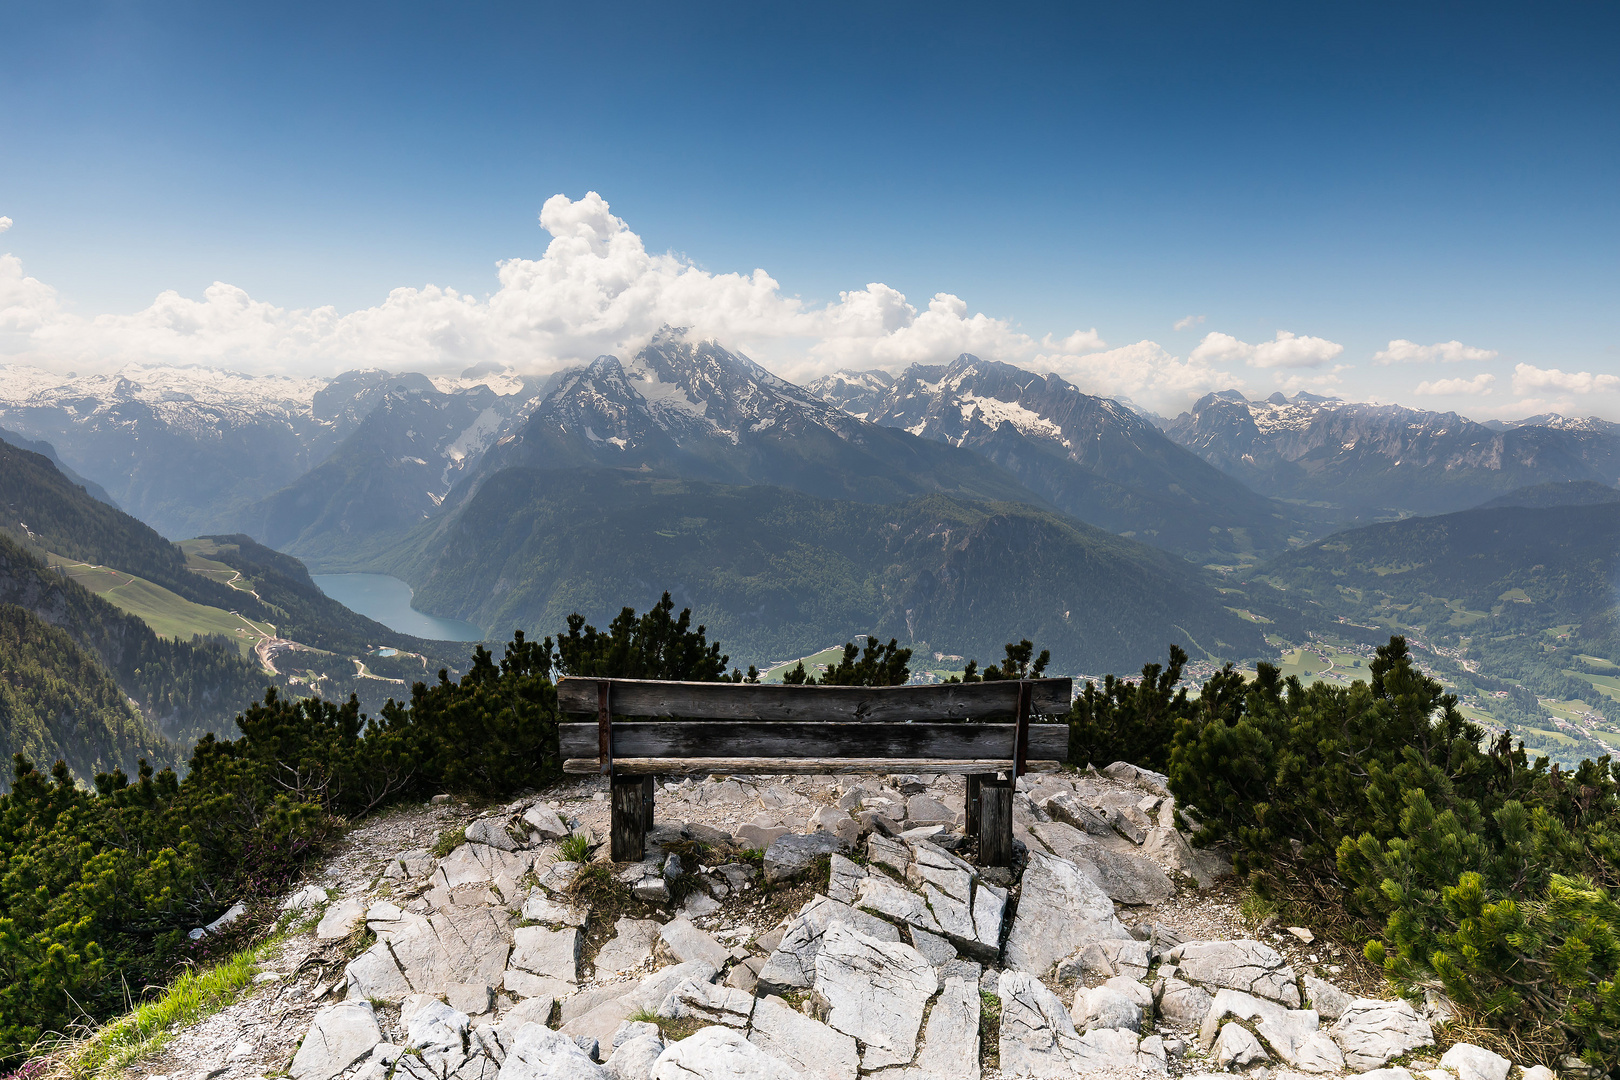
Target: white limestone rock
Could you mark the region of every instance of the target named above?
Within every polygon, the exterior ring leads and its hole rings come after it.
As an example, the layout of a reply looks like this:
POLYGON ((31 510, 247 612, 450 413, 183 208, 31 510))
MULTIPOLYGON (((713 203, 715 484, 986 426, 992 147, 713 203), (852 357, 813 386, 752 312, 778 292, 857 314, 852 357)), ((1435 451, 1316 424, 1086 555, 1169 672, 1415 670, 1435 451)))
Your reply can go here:
POLYGON ((561 926, 584 928, 588 920, 588 911, 583 907, 577 907, 552 900, 536 887, 525 899, 520 912, 521 918, 533 922, 561 926))
POLYGON ((808 873, 818 858, 837 852, 841 853, 849 851, 848 841, 837 835, 829 832, 818 832, 807 835, 787 834, 777 837, 766 850, 763 866, 766 883, 774 884, 788 881, 808 873))
POLYGON ((616 1045, 606 1063, 607 1070, 615 1080, 650 1080, 651 1072, 665 1045, 655 1026, 651 1033, 638 1035, 616 1045))
POLYGON ((1222 1026, 1210 1049, 1210 1053, 1217 1065, 1223 1068, 1231 1066, 1243 1067, 1270 1060, 1256 1036, 1238 1023, 1229 1022, 1222 1026))
POLYGON ((1139 1033, 1143 1023, 1143 1011, 1134 998, 1117 988, 1106 986, 1081 988, 1076 994, 1071 1010, 1071 1019, 1077 1030, 1124 1029, 1139 1033))
POLYGON ((1351 996, 1331 983, 1308 973, 1303 979, 1308 1004, 1325 1020, 1334 1021, 1339 1019, 1350 1006, 1353 1000, 1351 996))
POLYGON ((751 1043, 734 1029, 712 1025, 685 1039, 667 1045, 650 1072, 651 1080, 799 1080, 799 1074, 789 1065, 751 1043))
POLYGON ((1080 1036, 1061 1000, 1033 976, 1025 972, 1007 970, 999 975, 998 992, 1002 1005, 999 1051, 1001 1071, 1005 1076, 1067 1079, 1094 1069, 1139 1070, 1161 1074, 1168 1070, 1161 1038, 1142 1040, 1130 1030, 1097 1029, 1080 1036))
POLYGON ((1021 897, 1005 947, 1006 967, 1040 977, 1049 971, 1057 961, 1093 941, 1130 938, 1130 934, 1114 914, 1112 902, 1093 880, 1072 863, 1031 850, 1024 874, 1021 897))
POLYGON ((1343 1068, 1344 1060, 1340 1049, 1326 1032, 1319 1030, 1319 1016, 1314 1010, 1290 1010, 1278 1004, 1236 990, 1222 989, 1216 995, 1201 1027, 1200 1040, 1206 1047, 1215 1041, 1218 1028, 1225 1019, 1233 1017, 1255 1023, 1256 1032, 1286 1065, 1307 1072, 1337 1072, 1343 1068))
POLYGON ((301 888, 284 900, 281 906, 281 910, 291 912, 310 910, 328 901, 328 894, 326 888, 311 884, 301 888))
POLYGON ((1146 977, 1151 961, 1150 943, 1130 938, 1105 940, 1090 943, 1059 963, 1058 978, 1065 979, 1093 976, 1107 978, 1124 975, 1137 980, 1146 977))
POLYGON ((755 1003, 748 1041, 772 1056, 785 1062, 798 1073, 813 1080, 856 1080, 859 1068, 859 1052, 855 1039, 796 1011, 775 997, 765 997, 755 1003))
POLYGON ((406 1046, 420 1052, 419 1060, 436 1077, 448 1076, 458 1070, 467 1057, 464 1046, 470 1025, 469 1016, 433 998, 428 998, 407 1012, 402 1009, 402 1019, 406 1020, 406 1046))
POLYGON ((367 919, 367 905, 363 899, 350 897, 333 904, 326 910, 316 927, 316 938, 322 941, 332 941, 347 938, 367 919))
POLYGON ((709 934, 695 926, 689 918, 682 917, 663 925, 659 930, 659 937, 677 961, 682 963, 694 960, 703 960, 718 969, 722 967, 731 959, 730 951, 709 934))
POLYGON ((810 987, 815 979, 815 959, 828 928, 835 924, 849 925, 872 937, 893 942, 901 940, 899 930, 890 923, 823 896, 818 896, 811 899, 789 923, 780 940, 758 975, 758 993, 777 994, 810 987))
POLYGON ((1176 978, 1160 979, 1155 986, 1155 1008, 1162 1022, 1182 1030, 1197 1029, 1203 1022, 1213 1002, 1213 996, 1203 989, 1176 978))
POLYGON ((673 989, 663 1000, 655 1011, 660 1017, 673 1020, 688 1019, 740 1028, 746 1028, 752 1016, 755 1000, 751 994, 729 987, 698 979, 686 979, 673 989))
POLYGON ((910 1062, 915 1054, 917 1038, 927 1003, 939 987, 933 966, 916 950, 902 943, 869 936, 843 922, 834 922, 825 932, 815 958, 815 990, 830 1006, 826 1024, 864 1043, 861 1065, 866 1070, 910 1062))
POLYGON ((855 904, 861 883, 867 876, 867 870, 841 854, 835 852, 831 857, 830 878, 826 894, 831 899, 848 904, 855 904))
POLYGON ((595 960, 595 974, 600 978, 639 968, 650 959, 654 943, 659 939, 660 924, 653 920, 640 920, 622 916, 615 923, 616 934, 599 951, 595 960))
POLYGON ((1432 1028, 1407 1001, 1399 999, 1393 1001, 1359 998, 1354 1000, 1328 1032, 1343 1051, 1346 1068, 1359 1072, 1379 1068, 1393 1058, 1433 1043, 1432 1028))
POLYGON ((1116 780, 1136 785, 1161 796, 1170 796, 1167 776, 1119 760, 1100 770, 1102 774, 1116 780))
POLYGON ((1175 947, 1166 954, 1165 961, 1177 965, 1179 978, 1209 987, 1233 989, 1295 1008, 1301 1004, 1295 972, 1273 948, 1255 940, 1193 941, 1175 947))
POLYGON ((1447 1050, 1439 1062, 1443 1069, 1449 1069, 1456 1073, 1458 1080, 1506 1080, 1513 1063, 1508 1059, 1475 1044, 1457 1043, 1447 1050))
POLYGON ((502 822, 494 818, 484 818, 473 822, 466 827, 464 834, 468 842, 482 844, 509 852, 516 852, 520 846, 510 835, 502 822))
POLYGON ((1050 818, 1097 837, 1112 837, 1114 833, 1104 817, 1082 803, 1072 793, 1060 792, 1047 798, 1040 804, 1050 818))
POLYGON ((536 804, 528 809, 523 816, 523 822, 530 831, 539 835, 544 841, 560 841, 569 835, 570 829, 557 812, 542 804, 536 804))
POLYGON ((370 1053, 383 1040, 373 1007, 366 1001, 347 1003, 318 1010, 289 1068, 293 1080, 330 1080, 370 1053))
POLYGON ((593 1062, 583 1049, 568 1035, 533 1022, 523 1025, 517 1032, 498 1074, 499 1080, 613 1080, 612 1075, 606 1068, 593 1062))
POLYGON ((897 920, 933 933, 941 933, 941 927, 923 898, 881 875, 873 875, 862 880, 857 895, 856 906, 893 920, 897 920))

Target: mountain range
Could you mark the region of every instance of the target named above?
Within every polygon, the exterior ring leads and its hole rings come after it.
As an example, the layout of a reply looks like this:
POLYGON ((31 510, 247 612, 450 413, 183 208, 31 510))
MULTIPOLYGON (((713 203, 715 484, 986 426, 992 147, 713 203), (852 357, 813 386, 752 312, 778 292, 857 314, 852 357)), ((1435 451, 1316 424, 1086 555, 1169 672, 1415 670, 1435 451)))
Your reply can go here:
POLYGON ((1520 488, 1547 482, 1589 481, 1612 486, 1620 479, 1620 426, 1601 420, 1543 416, 1513 424, 1477 423, 1455 414, 1329 399, 1301 392, 1288 399, 1279 393, 1255 402, 1235 390, 1208 394, 1165 426, 1166 434, 1213 465, 1265 495, 1290 501, 1324 526, 1414 514, 1432 514, 1464 509, 1520 488))
MULTIPOLYGON (((1175 641, 1203 661, 1257 659, 1308 632, 1355 637, 1405 626, 1458 655, 1486 646, 1454 640, 1392 592, 1399 613, 1372 616, 1352 563, 1383 521, 1488 507, 1539 510, 1612 504, 1620 471, 1620 426, 1548 415, 1507 423, 1299 394, 1255 401, 1234 390, 1208 395, 1175 419, 1156 418, 1056 377, 970 356, 899 372, 843 371, 799 387, 719 344, 668 327, 632 356, 604 356, 535 381, 477 366, 454 380, 368 370, 308 381, 163 367, 65 379, 9 367, 0 381, 0 435, 44 455, 19 471, 36 489, 0 486, 15 537, 133 609, 136 589, 95 577, 101 566, 140 580, 149 626, 172 637, 177 625, 296 643, 264 654, 286 686, 378 698, 384 680, 460 662, 460 647, 405 638, 328 600, 306 570, 389 572, 409 583, 422 610, 473 620, 490 637, 552 633, 573 610, 599 621, 672 590, 745 663, 789 658, 871 631, 947 654, 994 656, 1004 641, 1037 636, 1069 670, 1128 670, 1175 641)), ((1429 587, 1388 568, 1423 565, 1430 534, 1409 525, 1413 553, 1379 571, 1405 593, 1429 587)), ((1530 636, 1511 647, 1533 660, 1530 636)))
POLYGON ((1300 530, 1286 507, 1263 497, 1170 440, 1151 422, 1116 401, 1085 394, 1056 375, 1039 376, 1021 368, 964 354, 950 365, 913 365, 891 380, 880 380, 875 373, 842 373, 819 380, 809 387, 871 422, 976 453, 1001 466, 1047 502, 1074 518, 1199 561, 1248 561, 1285 550, 1290 536, 1300 530))

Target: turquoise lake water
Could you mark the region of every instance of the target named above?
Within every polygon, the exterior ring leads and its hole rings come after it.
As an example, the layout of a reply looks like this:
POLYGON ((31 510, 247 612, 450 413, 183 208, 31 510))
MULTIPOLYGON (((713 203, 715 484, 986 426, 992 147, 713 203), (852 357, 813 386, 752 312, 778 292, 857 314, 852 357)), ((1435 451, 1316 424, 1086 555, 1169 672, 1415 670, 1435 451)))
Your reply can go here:
POLYGON ((312 576, 313 581, 327 596, 397 632, 427 639, 455 641, 481 641, 484 635, 479 627, 464 621, 427 615, 411 607, 412 590, 406 582, 388 575, 361 573, 312 576))

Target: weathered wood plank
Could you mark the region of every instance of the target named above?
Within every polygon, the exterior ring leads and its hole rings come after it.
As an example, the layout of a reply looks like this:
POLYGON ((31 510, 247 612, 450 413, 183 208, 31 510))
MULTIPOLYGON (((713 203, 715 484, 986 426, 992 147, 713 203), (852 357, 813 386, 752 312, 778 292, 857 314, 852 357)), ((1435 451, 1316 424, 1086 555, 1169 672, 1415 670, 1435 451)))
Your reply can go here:
MULTIPOLYGON (((658 758, 746 756, 787 758, 848 756, 866 758, 886 757, 920 759, 1014 758, 1015 724, 926 723, 766 723, 695 721, 661 722, 615 722, 612 728, 614 757, 658 758)), ((1066 757, 1069 734, 1065 724, 1030 724, 1024 757, 1049 759, 1066 757)), ((598 732, 596 724, 559 724, 560 749, 564 758, 583 758, 597 750, 598 732)))
POLYGON ((982 777, 979 787, 979 866, 1011 866, 1013 857, 1013 804, 1014 782, 1010 775, 1005 779, 992 776, 982 777))
POLYGON ((649 807, 645 800, 648 790, 645 778, 618 771, 610 779, 610 854, 614 862, 640 861, 645 855, 645 835, 650 822, 649 807))
MULTIPOLYGON (((966 759, 962 760, 867 758, 626 758, 615 758, 615 775, 636 776, 658 775, 859 774, 945 773, 968 774, 1012 770, 1012 759, 966 759)), ((600 774, 596 757, 565 759, 563 772, 570 775, 600 774)), ((1063 766, 1060 760, 1032 760, 1025 763, 1025 772, 1057 772, 1063 766)))
MULTIPOLYGON (((1018 712, 1019 681, 886 687, 788 686, 776 684, 742 684, 563 677, 557 685, 559 708, 568 713, 596 713, 599 707, 598 682, 611 683, 611 705, 614 716, 641 717, 683 717, 728 720, 843 722, 892 722, 1011 718, 1018 712)), ((1071 678, 1028 680, 1032 712, 1041 716, 1068 712, 1072 693, 1071 678)))

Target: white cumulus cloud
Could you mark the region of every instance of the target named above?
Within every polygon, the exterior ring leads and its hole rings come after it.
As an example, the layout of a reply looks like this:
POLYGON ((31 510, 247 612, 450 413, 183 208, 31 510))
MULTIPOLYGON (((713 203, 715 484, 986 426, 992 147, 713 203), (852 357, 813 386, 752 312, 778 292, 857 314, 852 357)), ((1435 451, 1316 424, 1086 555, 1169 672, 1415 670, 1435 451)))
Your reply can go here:
POLYGON ((1298 368, 1319 367, 1330 362, 1343 352, 1344 346, 1322 338, 1299 335, 1280 329, 1273 340, 1251 345, 1225 333, 1209 332, 1191 354, 1189 359, 1217 363, 1243 362, 1258 368, 1298 368))
POLYGON ((0 216, 0 234, 8 231, 14 224, 13 220, 8 216, 0 216))
POLYGON ((377 305, 344 314, 331 307, 281 308, 220 281, 193 298, 168 290, 135 314, 82 317, 69 312, 53 288, 25 274, 20 259, 0 255, 0 356, 48 367, 113 368, 125 363, 189 363, 265 372, 324 374, 364 365, 442 373, 489 360, 527 374, 540 374, 605 353, 629 354, 664 325, 682 326, 752 355, 791 378, 804 379, 844 366, 898 369, 915 362, 948 362, 964 352, 1023 364, 1042 354, 1077 356, 1107 348, 1095 328, 1037 340, 1005 320, 972 310, 964 299, 942 291, 920 306, 882 282, 842 292, 836 301, 815 308, 786 293, 766 271, 711 273, 676 255, 652 253, 600 195, 592 191, 576 201, 560 194, 545 200, 538 221, 551 238, 540 258, 512 258, 497 265, 498 288, 486 299, 433 285, 396 288, 377 305))
POLYGON ((1172 325, 1173 329, 1179 331, 1185 330, 1205 322, 1205 315, 1188 315, 1175 321, 1172 325))
POLYGON ((1115 349, 1082 355, 1042 354, 1034 358, 1035 366, 1059 375, 1085 392, 1102 396, 1124 396, 1162 413, 1172 414, 1208 392, 1241 386, 1243 381, 1204 358, 1190 357, 1184 360, 1168 352, 1156 342, 1145 340, 1115 349))
POLYGON ((1374 355, 1374 363, 1381 365, 1400 363, 1482 361, 1493 359, 1499 355, 1497 351, 1470 346, 1456 340, 1428 345, 1421 345, 1405 339, 1394 339, 1389 342, 1387 347, 1374 355))
POLYGON ((1587 372, 1565 372, 1558 369, 1544 369, 1520 362, 1515 368, 1512 380, 1513 393, 1519 397, 1528 397, 1544 391, 1563 392, 1569 394, 1589 394, 1594 392, 1612 390, 1620 386, 1620 376, 1587 372))
POLYGON ((1495 376, 1488 373, 1482 373, 1470 378, 1460 377, 1419 382, 1414 392, 1420 395, 1482 395, 1491 393, 1491 387, 1495 380, 1495 376))

